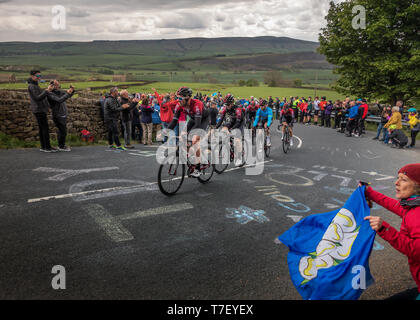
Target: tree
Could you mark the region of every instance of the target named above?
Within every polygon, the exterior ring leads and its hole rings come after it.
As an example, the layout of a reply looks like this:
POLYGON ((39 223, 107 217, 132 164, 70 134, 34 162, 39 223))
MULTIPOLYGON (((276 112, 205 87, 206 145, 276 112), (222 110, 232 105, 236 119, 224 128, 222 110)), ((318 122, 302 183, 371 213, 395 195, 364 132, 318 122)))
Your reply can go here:
POLYGON ((242 87, 245 86, 246 86, 246 81, 244 80, 239 80, 238 82, 238 86, 242 87))
POLYGON ((294 79, 294 83, 293 81, 295 87, 302 87, 303 83, 302 80, 298 79, 296 79, 295 81, 294 79))
POLYGON ((321 30, 319 37, 320 45, 319 52, 325 55, 328 62, 336 66, 334 73, 341 75, 333 88, 346 95, 353 95, 372 99, 377 98, 385 99, 394 104, 398 100, 406 101, 409 99, 420 95, 420 36, 419 32, 420 18, 420 5, 418 0, 350 0, 336 4, 330 1, 330 9, 326 17, 327 26, 321 30), (353 8, 357 5, 363 6, 366 11, 366 28, 354 28, 354 22, 363 11, 352 12, 353 8))
POLYGON ((259 86, 259 81, 256 79, 250 79, 246 82, 246 86, 249 87, 255 87, 259 86))
POLYGON ((265 73, 264 74, 264 83, 268 85, 270 87, 275 87, 290 86, 291 84, 291 82, 287 80, 283 79, 282 74, 280 71, 269 71, 265 73))

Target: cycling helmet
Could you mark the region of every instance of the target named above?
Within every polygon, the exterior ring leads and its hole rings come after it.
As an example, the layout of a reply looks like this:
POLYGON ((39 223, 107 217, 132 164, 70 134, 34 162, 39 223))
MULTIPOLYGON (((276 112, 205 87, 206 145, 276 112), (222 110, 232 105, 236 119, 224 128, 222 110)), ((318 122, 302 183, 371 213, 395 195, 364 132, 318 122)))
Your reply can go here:
POLYGON ((235 101, 234 97, 230 94, 229 94, 225 97, 224 101, 226 104, 230 104, 229 105, 234 103, 235 101))
POLYGON ((178 96, 186 98, 188 97, 192 97, 192 89, 188 87, 184 87, 186 86, 179 88, 176 94, 176 96, 178 96))
POLYGON ((261 106, 265 106, 269 104, 268 103, 267 100, 263 100, 265 99, 261 100, 260 104, 261 106))

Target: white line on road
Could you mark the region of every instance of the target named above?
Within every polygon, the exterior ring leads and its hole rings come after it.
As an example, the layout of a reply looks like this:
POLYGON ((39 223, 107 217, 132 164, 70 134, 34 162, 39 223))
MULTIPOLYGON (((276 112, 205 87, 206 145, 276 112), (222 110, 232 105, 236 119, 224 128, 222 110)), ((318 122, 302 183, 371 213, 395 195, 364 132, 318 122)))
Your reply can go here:
POLYGON ((117 242, 130 241, 134 239, 133 235, 122 225, 119 219, 108 213, 104 207, 98 204, 90 204, 84 207, 88 213, 113 241, 117 242))
POLYGON ((156 208, 148 209, 146 210, 124 215, 119 216, 117 217, 121 220, 127 220, 146 217, 175 212, 177 212, 194 208, 192 204, 188 203, 183 203, 185 204, 178 204, 169 206, 165 206, 156 208))
POLYGON ((194 208, 192 204, 188 203, 183 203, 181 204, 176 204, 168 206, 153 208, 129 214, 118 216, 114 216, 107 211, 104 207, 98 204, 91 204, 84 206, 84 208, 106 234, 115 242, 122 242, 134 240, 134 236, 122 225, 121 221, 147 217, 163 214, 182 211, 192 209, 194 208))
POLYGON ((42 167, 32 170, 36 172, 55 173, 60 173, 46 179, 46 180, 53 181, 63 181, 68 178, 82 174, 86 173, 99 172, 115 170, 119 170, 119 167, 106 167, 102 168, 80 169, 76 170, 72 169, 62 169, 46 167, 42 167))
MULTIPOLYGON (((31 199, 27 200, 27 203, 34 203, 44 201, 63 199, 76 197, 81 196, 85 196, 112 192, 123 191, 131 191, 129 190, 135 191, 135 189, 139 189, 146 190, 152 186, 156 186, 157 182, 152 182, 150 183, 146 183, 142 185, 136 185, 125 187, 115 187, 102 189, 71 193, 50 196, 31 199)), ((262 164, 268 163, 274 160, 271 160, 249 165, 246 165, 242 167, 234 168, 225 171, 228 172, 233 171, 262 164)), ((183 177, 178 177, 173 179, 162 181, 167 182, 181 179, 183 177)), ((186 178, 189 176, 185 176, 186 178)))
POLYGON ((302 139, 297 136, 294 136, 295 138, 299 140, 299 145, 298 143, 297 149, 300 149, 301 148, 303 143, 302 139))
POLYGON ((63 194, 59 195, 49 196, 40 198, 30 199, 26 202, 30 203, 34 203, 36 202, 52 200, 70 198, 80 196, 93 195, 93 194, 110 192, 119 191, 142 188, 146 188, 153 185, 158 184, 156 183, 148 183, 150 184, 137 185, 126 187, 117 187, 94 190, 80 192, 63 194))

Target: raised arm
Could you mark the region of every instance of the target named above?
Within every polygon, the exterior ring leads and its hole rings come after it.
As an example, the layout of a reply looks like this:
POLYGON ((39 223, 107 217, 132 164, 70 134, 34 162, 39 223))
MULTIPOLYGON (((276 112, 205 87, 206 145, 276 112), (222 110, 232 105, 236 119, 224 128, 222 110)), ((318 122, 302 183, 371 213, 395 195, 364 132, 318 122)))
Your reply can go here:
POLYGON ((374 190, 370 187, 368 187, 367 189, 366 187, 365 195, 371 200, 375 202, 390 211, 396 214, 401 217, 403 217, 407 211, 407 210, 402 207, 399 201, 386 196, 374 190))

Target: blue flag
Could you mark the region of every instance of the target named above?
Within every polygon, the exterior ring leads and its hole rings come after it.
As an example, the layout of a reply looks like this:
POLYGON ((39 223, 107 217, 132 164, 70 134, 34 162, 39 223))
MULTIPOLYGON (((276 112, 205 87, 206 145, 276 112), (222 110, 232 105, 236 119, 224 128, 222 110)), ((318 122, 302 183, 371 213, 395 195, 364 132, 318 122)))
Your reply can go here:
POLYGON ((283 243, 289 247, 288 262, 291 279, 298 291, 305 300, 357 300, 365 289, 363 284, 369 285, 373 283, 373 278, 370 272, 368 260, 372 249, 376 233, 370 226, 369 222, 363 218, 370 215, 370 210, 365 199, 365 186, 358 188, 350 197, 341 209, 328 213, 312 215, 302 220, 278 238, 283 243))

